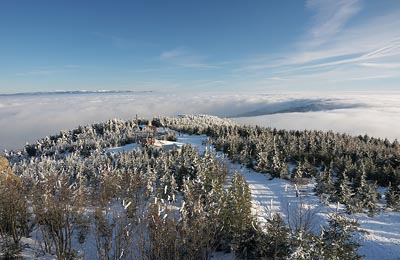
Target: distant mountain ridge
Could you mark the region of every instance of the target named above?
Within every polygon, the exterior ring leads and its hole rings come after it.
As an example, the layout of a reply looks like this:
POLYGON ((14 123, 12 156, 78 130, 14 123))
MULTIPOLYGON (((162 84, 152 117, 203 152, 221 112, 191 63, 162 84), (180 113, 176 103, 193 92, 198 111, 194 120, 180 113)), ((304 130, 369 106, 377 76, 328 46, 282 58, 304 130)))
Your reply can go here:
POLYGON ((142 91, 122 90, 75 90, 71 91, 67 90, 57 90, 55 91, 48 91, 28 92, 13 93, 7 94, 0 94, 0 96, 26 96, 47 95, 53 95, 57 94, 58 95, 63 94, 67 95, 88 94, 114 94, 135 93, 149 93, 154 92, 150 90, 148 91, 142 91))
POLYGON ((258 116, 275 114, 284 113, 300 113, 309 112, 326 111, 338 109, 345 109, 361 107, 366 106, 365 104, 357 103, 343 103, 338 100, 332 99, 298 99, 294 100, 290 100, 276 103, 266 104, 258 109, 232 116, 232 118, 243 117, 251 117, 258 116))

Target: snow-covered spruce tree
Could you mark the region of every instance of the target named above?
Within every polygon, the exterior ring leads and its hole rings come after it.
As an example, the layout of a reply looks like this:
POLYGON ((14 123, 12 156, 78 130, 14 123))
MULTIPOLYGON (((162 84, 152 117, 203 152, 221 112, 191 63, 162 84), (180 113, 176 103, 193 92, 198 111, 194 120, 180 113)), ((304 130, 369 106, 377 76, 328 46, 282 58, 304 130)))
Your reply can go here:
MULTIPOLYGON (((214 205, 205 205, 201 202, 201 198, 194 194, 192 194, 190 189, 191 185, 190 183, 185 183, 185 199, 180 211, 181 216, 180 219, 180 233, 182 240, 182 251, 183 259, 209 259, 212 253, 216 248, 218 246, 220 237, 219 233, 221 228, 220 225, 219 210, 214 205), (212 207, 215 211, 209 211, 212 207)), ((218 195, 213 190, 211 196, 218 196, 221 201, 222 197, 222 190, 220 190, 218 195)))
MULTIPOLYGON (((315 165, 316 164, 311 162, 306 158, 308 157, 305 157, 303 163, 303 178, 311 178, 316 176, 318 171, 315 165)), ((311 159, 315 160, 314 158, 311 159)))
POLYGON ((392 185, 390 182, 389 185, 385 194, 386 204, 387 202, 387 207, 391 208, 396 211, 400 211, 400 185, 392 185))
POLYGON ((366 179, 366 172, 364 166, 362 166, 360 175, 359 179, 357 183, 359 185, 356 189, 355 191, 355 195, 353 197, 353 207, 356 212, 361 212, 364 208, 368 210, 368 214, 370 215, 374 215, 377 210, 378 209, 376 204, 379 198, 379 194, 377 191, 377 187, 376 183, 372 184, 369 184, 366 179))
POLYGON ((251 213, 251 195, 249 186, 242 175, 236 172, 233 177, 231 185, 228 189, 227 193, 224 199, 223 209, 223 229, 226 235, 226 239, 229 244, 231 244, 236 254, 242 254, 238 250, 238 248, 243 248, 248 239, 246 236, 249 229, 254 229, 254 219, 251 213))
POLYGON ((289 179, 290 170, 289 165, 286 161, 283 161, 281 165, 280 174, 280 176, 279 177, 283 179, 289 179))
POLYGON ((288 177, 289 168, 287 163, 284 159, 282 155, 280 155, 280 150, 279 152, 277 148, 274 149, 274 154, 272 158, 270 173, 272 177, 276 177, 283 178, 287 179, 288 177))
POLYGON ((290 240, 290 255, 285 259, 294 260, 316 260, 325 259, 321 255, 321 251, 322 243, 321 239, 312 232, 307 232, 302 228, 300 231, 291 235, 290 240))
POLYGON ((379 209, 379 208, 377 205, 377 203, 381 197, 380 193, 377 190, 377 182, 375 181, 374 183, 368 184, 367 196, 365 202, 365 207, 368 211, 368 215, 372 217, 379 209))
POLYGON ((356 239, 355 235, 359 231, 358 227, 358 223, 354 220, 349 219, 345 216, 337 213, 334 213, 329 216, 328 223, 329 223, 328 227, 323 228, 321 236, 323 244, 321 252, 321 256, 325 259, 331 260, 347 259, 352 260, 362 259, 363 257, 358 254, 358 250, 360 246, 356 239))
POLYGON ((222 238, 222 217, 221 202, 224 196, 223 187, 227 170, 225 165, 217 163, 210 153, 206 151, 205 155, 199 160, 199 164, 205 164, 200 168, 196 178, 192 180, 188 179, 184 179, 183 190, 183 194, 184 200, 180 210, 181 216, 180 220, 183 243, 182 246, 184 255, 183 259, 209 259, 212 253, 219 245, 222 238))
POLYGON ((353 200, 354 194, 350 184, 348 180, 347 179, 347 175, 341 180, 340 185, 340 193, 341 199, 340 197, 340 202, 344 204, 346 208, 345 209, 346 213, 348 214, 352 214, 356 212, 356 211, 354 208, 354 204, 353 200))
POLYGON ((266 227, 264 233, 262 237, 261 246, 261 255, 270 259, 281 259, 288 256, 290 252, 290 243, 289 236, 290 232, 288 227, 287 227, 280 214, 277 213, 272 216, 272 219, 268 219, 266 227))
POLYGON ((160 177, 159 179, 160 183, 159 182, 158 188, 156 193, 156 197, 162 199, 170 201, 172 201, 175 196, 174 192, 172 189, 172 175, 171 175, 169 170, 167 169, 166 169, 159 171, 163 173, 160 177))
POLYGON ((293 170, 291 175, 291 179, 295 182, 298 182, 303 176, 304 172, 303 165, 301 161, 299 161, 297 165, 293 170))
POLYGON ((237 259, 249 260, 252 259, 261 259, 262 255, 262 240, 263 236, 262 231, 257 228, 255 224, 254 223, 254 227, 246 229, 241 235, 241 241, 235 248, 235 255, 237 259))
POLYGON ((259 152, 256 159, 257 163, 255 169, 256 167, 256 170, 262 173, 267 173, 270 169, 270 162, 268 158, 268 153, 266 152, 259 152))
POLYGON ((355 212, 354 208, 353 207, 352 198, 354 195, 350 182, 348 178, 347 173, 346 171, 343 171, 341 175, 342 176, 340 180, 338 180, 337 198, 338 197, 339 198, 339 202, 345 205, 345 210, 347 214, 351 214, 355 212))
POLYGON ((317 175, 315 179, 316 183, 313 191, 314 191, 316 195, 321 196, 325 193, 325 185, 324 178, 326 178, 326 170, 325 166, 323 166, 323 170, 318 174, 317 175))
POLYGON ((328 166, 323 169, 317 177, 316 179, 317 183, 315 189, 316 194, 323 198, 332 202, 336 201, 336 192, 335 185, 333 177, 333 171, 331 167, 332 166, 328 166))

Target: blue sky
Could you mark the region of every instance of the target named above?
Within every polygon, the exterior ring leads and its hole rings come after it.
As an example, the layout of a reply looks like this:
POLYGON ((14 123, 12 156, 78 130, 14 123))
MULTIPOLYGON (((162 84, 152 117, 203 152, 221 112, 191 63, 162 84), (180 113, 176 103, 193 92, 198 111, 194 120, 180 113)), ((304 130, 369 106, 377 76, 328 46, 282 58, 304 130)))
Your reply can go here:
POLYGON ((325 91, 400 90, 400 0, 368 0, 250 1, 84 1, 29 0, 23 1, 5 0, 0 2, 0 93, 82 89, 91 90, 101 89, 175 91, 247 91, 262 92, 325 91))

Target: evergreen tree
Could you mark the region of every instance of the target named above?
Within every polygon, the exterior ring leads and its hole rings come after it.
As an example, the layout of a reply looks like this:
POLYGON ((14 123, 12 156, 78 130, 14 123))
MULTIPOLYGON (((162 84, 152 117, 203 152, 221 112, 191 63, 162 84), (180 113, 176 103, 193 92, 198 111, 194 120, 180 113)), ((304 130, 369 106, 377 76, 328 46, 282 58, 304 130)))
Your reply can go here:
POLYGON ((268 153, 266 152, 259 152, 257 156, 257 165, 256 167, 257 171, 264 173, 268 172, 270 168, 270 163, 268 159, 268 153))
POLYGON ((280 173, 279 172, 279 177, 283 179, 288 179, 289 167, 288 163, 285 161, 284 160, 281 164, 280 173))
POLYGON ((316 179, 316 184, 314 190, 315 194, 320 196, 320 195, 324 194, 325 190, 325 183, 323 178, 324 178, 326 173, 325 169, 318 174, 317 175, 315 181, 316 179))
POLYGON ((329 167, 325 167, 323 171, 318 175, 316 179, 317 183, 315 189, 316 194, 326 198, 330 201, 332 202, 336 201, 336 195, 335 197, 336 192, 335 185, 333 177, 333 172, 331 168, 329 167))
POLYGON ((330 216, 328 220, 329 226, 323 229, 321 236, 323 243, 323 248, 322 253, 323 259, 347 259, 352 260, 363 259, 358 253, 358 249, 360 245, 355 239, 355 233, 358 232, 358 224, 355 220, 351 220, 340 214, 335 213, 330 216))
POLYGON ((290 246, 292 251, 287 259, 294 260, 302 260, 317 259, 321 259, 321 251, 320 253, 321 246, 321 242, 320 238, 311 232, 307 233, 303 229, 298 232, 293 234, 291 238, 291 244, 290 246))
POLYGON ((272 158, 271 168, 270 169, 270 173, 272 177, 280 177, 281 172, 282 168, 282 163, 279 155, 279 151, 276 149, 274 149, 274 154, 272 158))
POLYGON ((376 181, 372 184, 368 184, 368 188, 366 193, 367 195, 365 202, 365 206, 368 210, 368 214, 369 216, 373 216, 377 211, 378 210, 377 203, 380 198, 380 195, 378 191, 377 190, 377 185, 376 181))
POLYGON ((317 172, 317 170, 315 166, 315 164, 308 162, 310 161, 306 158, 305 157, 303 164, 303 175, 302 177, 306 178, 310 178, 316 176, 317 172))
POLYGON ((393 187, 391 183, 389 183, 389 185, 385 194, 386 204, 387 202, 387 207, 389 207, 396 211, 399 211, 400 209, 400 185, 394 186, 393 187))
POLYGON ((280 214, 274 214, 272 218, 267 220, 267 224, 265 234, 263 238, 262 244, 263 248, 263 255, 269 258, 274 259, 281 259, 284 257, 288 256, 290 251, 289 230, 282 218, 280 214))
POLYGON ((339 202, 345 205, 346 209, 346 213, 350 214, 354 213, 354 210, 352 206, 352 200, 353 192, 346 171, 343 171, 341 175, 342 177, 339 181, 338 179, 338 184, 337 197, 339 198, 339 202))
POLYGON ((291 176, 291 179, 295 180, 293 181, 297 181, 299 180, 303 177, 304 171, 303 165, 301 161, 299 161, 295 169, 294 168, 291 176))
POLYGON ((236 245, 247 242, 246 234, 249 229, 253 228, 254 220, 251 213, 251 196, 250 189, 248 184, 245 180, 243 176, 236 172, 233 177, 231 186, 228 189, 227 194, 225 198, 223 211, 224 219, 224 229, 226 233, 228 241, 236 245))
POLYGON ((368 184, 366 180, 366 172, 364 167, 362 167, 362 171, 358 182, 360 186, 356 188, 356 193, 354 197, 353 198, 353 205, 354 209, 356 212, 360 212, 364 208, 368 209, 368 214, 372 215, 376 212, 377 208, 376 204, 379 198, 379 195, 377 191, 377 187, 376 184, 368 184))

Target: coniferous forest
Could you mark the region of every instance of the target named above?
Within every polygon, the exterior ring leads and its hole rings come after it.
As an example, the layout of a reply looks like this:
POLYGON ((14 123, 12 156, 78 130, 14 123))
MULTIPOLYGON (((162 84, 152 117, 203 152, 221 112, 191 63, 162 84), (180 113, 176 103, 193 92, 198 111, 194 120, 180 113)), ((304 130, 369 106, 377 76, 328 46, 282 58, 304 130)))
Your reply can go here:
POLYGON ((362 259, 358 237, 363 231, 352 215, 365 214, 371 217, 385 210, 400 211, 400 144, 367 136, 357 136, 321 131, 290 131, 254 126, 243 126, 229 120, 204 115, 172 117, 162 117, 124 121, 116 119, 87 126, 83 126, 38 140, 35 144, 26 145, 23 151, 5 151, 0 161, 0 257, 4 259, 35 258, 54 259, 213 259, 222 254, 229 254, 238 259, 362 259), (310 212, 300 208, 293 215, 274 213, 264 222, 255 216, 252 201, 252 191, 244 176, 230 169, 228 163, 235 164, 264 174, 267 179, 281 178, 299 186, 309 184, 313 185, 313 193, 323 204, 336 203, 343 206, 343 211, 332 212, 319 230, 310 228, 313 217, 310 212), (201 151, 193 145, 188 144, 168 150, 155 146, 155 140, 179 140, 180 135, 206 135, 204 145, 209 147, 201 151), (136 149, 114 151, 113 148, 126 146, 136 144, 136 149))

